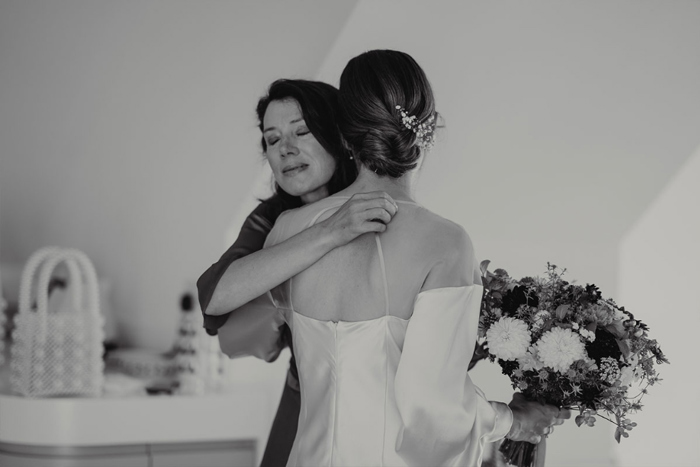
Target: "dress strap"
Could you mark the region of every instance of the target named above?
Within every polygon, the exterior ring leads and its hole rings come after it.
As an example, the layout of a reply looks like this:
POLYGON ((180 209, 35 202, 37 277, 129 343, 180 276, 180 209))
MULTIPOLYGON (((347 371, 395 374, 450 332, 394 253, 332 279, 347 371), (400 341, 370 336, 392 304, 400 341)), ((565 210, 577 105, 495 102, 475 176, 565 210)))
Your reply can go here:
POLYGON ((379 258, 384 288, 385 306, 385 315, 389 315, 389 305, 388 284, 385 265, 384 257, 381 243, 380 238, 378 233, 374 233, 375 237, 379 258))

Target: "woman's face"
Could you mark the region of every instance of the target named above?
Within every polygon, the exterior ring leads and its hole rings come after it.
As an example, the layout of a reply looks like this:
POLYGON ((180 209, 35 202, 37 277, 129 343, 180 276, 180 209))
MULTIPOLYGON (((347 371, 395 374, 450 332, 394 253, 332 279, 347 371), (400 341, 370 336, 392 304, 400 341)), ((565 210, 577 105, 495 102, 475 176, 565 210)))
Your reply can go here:
POLYGON ((277 182, 283 190, 292 195, 301 197, 302 201, 306 204, 319 200, 329 195, 327 186, 336 168, 336 164, 333 158, 316 139, 310 131, 304 120, 299 104, 293 98, 279 101, 273 101, 268 105, 263 120, 263 136, 267 145, 266 156, 277 182))

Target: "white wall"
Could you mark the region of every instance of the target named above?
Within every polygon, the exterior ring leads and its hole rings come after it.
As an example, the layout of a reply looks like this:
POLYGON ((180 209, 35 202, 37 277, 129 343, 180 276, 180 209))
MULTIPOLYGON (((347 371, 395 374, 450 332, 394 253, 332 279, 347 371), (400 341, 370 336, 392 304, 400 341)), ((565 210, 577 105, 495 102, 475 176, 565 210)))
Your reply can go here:
MULTIPOLYGON (((419 185, 419 202, 462 225, 470 232, 479 256, 519 277, 543 273, 547 260, 568 268, 568 278, 597 284, 608 297, 617 298, 618 247, 622 236, 697 145, 700 120, 699 2, 610 2, 404 2, 399 9, 395 2, 360 2, 322 66, 319 78, 337 84, 341 70, 349 58, 371 48, 392 48, 408 52, 424 67, 436 92, 437 106, 447 126, 425 164, 419 185)), ((548 442, 548 465, 567 466, 614 465, 620 450, 614 443, 611 426, 600 420, 596 429, 578 428, 573 422, 558 429, 548 442)), ((494 399, 509 400, 513 390, 497 369, 481 363, 472 376, 494 399)), ((659 436, 661 429, 653 424, 643 424, 631 436, 645 429, 647 436, 659 436)), ((661 399, 651 396, 647 403, 664 404, 661 399)))
POLYGON ((621 446, 621 465, 632 467, 649 467, 661 465, 687 467, 700 465, 700 427, 697 422, 700 414, 696 401, 700 392, 700 376, 697 371, 698 366, 697 331, 700 327, 700 297, 697 292, 700 281, 700 147, 621 241, 620 252, 619 296, 621 303, 650 327, 650 336, 658 340, 671 364, 658 367, 663 382, 650 388, 644 402, 645 408, 632 418, 639 424, 621 446))
POLYGON ((0 6, 0 261, 22 263, 36 249, 49 243, 80 248, 93 259, 99 274, 112 280, 114 309, 124 344, 165 350, 171 346, 179 317, 179 296, 222 252, 223 234, 262 164, 254 109, 258 99, 272 80, 282 77, 313 77, 354 3, 294 2, 200 2, 172 0, 138 2, 36 1, 1 1, 0 6))

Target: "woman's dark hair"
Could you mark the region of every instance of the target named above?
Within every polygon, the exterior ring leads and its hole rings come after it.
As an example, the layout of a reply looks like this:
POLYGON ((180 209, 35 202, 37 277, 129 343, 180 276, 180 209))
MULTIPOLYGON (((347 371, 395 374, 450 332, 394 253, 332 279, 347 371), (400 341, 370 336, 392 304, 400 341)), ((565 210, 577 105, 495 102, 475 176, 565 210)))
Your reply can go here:
MULTIPOLYGON (((357 178, 357 168, 354 160, 350 159, 351 153, 344 147, 337 122, 340 112, 338 96, 338 89, 326 83, 315 81, 288 79, 280 79, 271 84, 266 95, 260 98, 256 109, 260 131, 264 131, 263 122, 265 113, 270 103, 274 101, 294 100, 299 104, 304 120, 310 131, 323 148, 333 157, 336 163, 336 169, 328 185, 329 194, 333 194, 345 188, 357 178)), ((276 197, 286 204, 288 209, 301 206, 302 202, 299 197, 288 194, 275 182, 276 197)), ((264 152, 267 148, 266 139, 262 137, 260 142, 264 152)))
POLYGON ((402 52, 390 50, 372 50, 355 57, 348 62, 340 77, 340 105, 343 110, 339 123, 341 132, 355 155, 362 164, 379 175, 397 178, 417 166, 420 152, 416 134, 404 125, 397 106, 401 106, 408 115, 415 116, 418 123, 427 123, 434 132, 436 116, 434 97, 429 81, 421 68, 411 56, 402 52))

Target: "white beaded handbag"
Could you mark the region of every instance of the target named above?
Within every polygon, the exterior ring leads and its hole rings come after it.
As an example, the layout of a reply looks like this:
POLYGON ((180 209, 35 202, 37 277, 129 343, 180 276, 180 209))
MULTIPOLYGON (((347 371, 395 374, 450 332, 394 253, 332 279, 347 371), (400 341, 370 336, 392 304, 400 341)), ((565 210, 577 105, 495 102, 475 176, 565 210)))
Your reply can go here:
POLYGON ((104 338, 103 321, 99 308, 99 296, 96 273, 93 265, 86 255, 79 250, 53 247, 47 247, 39 250, 31 256, 24 268, 20 286, 19 307, 12 336, 10 381, 14 392, 28 397, 57 396, 98 396, 102 393, 104 381, 103 342, 104 338), (49 307, 49 284, 57 265, 64 263, 67 270, 65 297, 62 306, 49 307))

